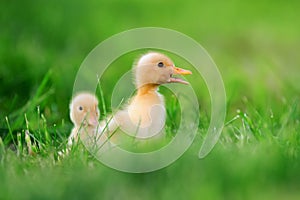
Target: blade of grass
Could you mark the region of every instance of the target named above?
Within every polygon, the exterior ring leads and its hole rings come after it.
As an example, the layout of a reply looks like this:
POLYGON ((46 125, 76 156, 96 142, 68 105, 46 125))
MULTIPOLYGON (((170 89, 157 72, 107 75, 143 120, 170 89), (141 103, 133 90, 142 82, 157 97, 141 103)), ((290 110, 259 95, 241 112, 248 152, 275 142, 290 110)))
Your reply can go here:
POLYGON ((10 115, 11 118, 17 118, 14 120, 14 124, 13 129, 17 128, 17 127, 21 126, 21 125, 23 121, 23 116, 22 118, 23 113, 31 111, 35 108, 42 102, 47 98, 54 93, 54 89, 52 88, 48 90, 44 93, 46 86, 49 82, 52 72, 53 71, 49 70, 44 77, 35 94, 24 106, 14 112, 13 111, 10 115))
MULTIPOLYGON (((6 143, 10 143, 8 142, 13 141, 14 146, 17 147, 17 145, 13 136, 12 130, 7 116, 5 117, 8 129, 9 130, 9 134, 11 138, 9 141, 9 139, 4 142, 6 143)), ((8 138, 7 136, 6 138, 8 138)))
POLYGON ((102 104, 103 114, 106 119, 107 115, 107 111, 105 102, 104 97, 103 91, 101 86, 99 76, 97 80, 98 80, 98 85, 100 96, 100 97, 102 104))
POLYGON ((26 130, 25 133, 25 141, 27 146, 28 152, 29 155, 33 155, 35 154, 37 150, 35 145, 32 145, 31 138, 30 140, 30 135, 28 130, 26 130))
POLYGON ((1 137, 0 138, 0 155, 4 155, 6 151, 5 150, 5 146, 1 137))
POLYGON ((51 138, 48 131, 47 126, 47 121, 44 115, 42 114, 41 113, 41 117, 43 121, 43 128, 44 130, 45 142, 46 140, 45 144, 48 145, 51 143, 51 138))
POLYGON ((17 138, 18 150, 17 148, 18 151, 17 152, 18 156, 22 156, 23 152, 23 148, 22 143, 21 133, 17 133, 17 138))

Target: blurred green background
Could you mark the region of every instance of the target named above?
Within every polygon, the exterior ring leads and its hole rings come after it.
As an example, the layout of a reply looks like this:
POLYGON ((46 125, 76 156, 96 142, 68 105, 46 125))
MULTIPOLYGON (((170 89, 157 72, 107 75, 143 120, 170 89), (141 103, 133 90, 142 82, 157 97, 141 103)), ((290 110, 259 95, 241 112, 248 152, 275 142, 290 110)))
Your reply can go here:
MULTIPOLYGON (((2 139, 9 133, 5 117, 7 116, 14 134, 25 129, 24 112, 28 116, 31 130, 37 129, 36 117, 38 105, 47 120, 48 129, 57 127, 60 138, 58 142, 68 136, 71 126, 68 115, 68 107, 77 70, 88 53, 103 40, 122 31, 134 28, 150 26, 174 29, 191 37, 201 44, 209 53, 218 66, 226 87, 227 99, 227 123, 216 149, 204 160, 197 159, 197 152, 208 124, 208 118, 210 110, 209 97, 203 81, 198 86, 201 115, 198 138, 185 155, 172 165, 159 171, 147 174, 124 174, 105 167, 93 159, 85 152, 81 152, 57 164, 49 155, 43 156, 20 158, 12 152, 1 154, 0 187, 0 199, 67 198, 80 199, 86 197, 94 199, 264 199, 300 199, 300 169, 299 162, 300 140, 299 131, 300 57, 300 23, 300 1, 239 1, 235 0, 227 1, 170 0, 162 1, 157 0, 145 1, 132 0, 124 1, 118 0, 104 1, 98 0, 76 1, 45 1, 39 0, 17 1, 1 0, 0 5, 0 128, 2 139)), ((107 82, 103 86, 104 94, 109 93, 111 83, 117 79, 117 72, 113 71, 107 74, 107 82)), ((129 69, 136 53, 113 63, 129 69)))

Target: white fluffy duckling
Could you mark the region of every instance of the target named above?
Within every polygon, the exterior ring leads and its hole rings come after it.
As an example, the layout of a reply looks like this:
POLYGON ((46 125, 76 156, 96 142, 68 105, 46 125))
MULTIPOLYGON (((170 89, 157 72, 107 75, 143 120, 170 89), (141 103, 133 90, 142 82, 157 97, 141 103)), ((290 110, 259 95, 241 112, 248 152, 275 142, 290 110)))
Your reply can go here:
POLYGON ((72 123, 73 121, 74 127, 68 140, 68 145, 72 145, 73 141, 77 143, 79 134, 81 138, 83 138, 87 136, 92 136, 98 128, 98 123, 100 112, 98 108, 98 100, 96 96, 92 94, 86 92, 84 93, 80 93, 73 98, 70 105, 70 116, 72 123))
POLYGON ((110 133, 119 128, 125 133, 140 139, 146 139, 160 134, 165 124, 166 116, 165 104, 163 96, 157 91, 159 85, 169 83, 178 83, 187 84, 189 83, 179 78, 176 78, 172 75, 183 75, 192 74, 191 71, 175 67, 173 61, 165 55, 157 52, 151 52, 142 56, 137 62, 134 68, 135 82, 137 93, 131 100, 125 109, 117 112, 109 124, 108 129, 110 133))

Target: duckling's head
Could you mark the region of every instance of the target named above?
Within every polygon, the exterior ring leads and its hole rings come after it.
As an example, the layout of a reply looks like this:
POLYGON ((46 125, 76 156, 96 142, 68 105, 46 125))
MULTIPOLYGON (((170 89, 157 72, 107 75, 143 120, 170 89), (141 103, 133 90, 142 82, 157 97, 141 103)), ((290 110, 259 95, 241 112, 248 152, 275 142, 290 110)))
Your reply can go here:
POLYGON ((70 105, 70 117, 75 126, 82 126, 80 125, 95 127, 98 125, 98 121, 100 113, 99 109, 98 108, 98 101, 96 96, 92 94, 88 93, 80 93, 73 98, 70 105))
POLYGON ((184 75, 191 74, 191 71, 175 67, 174 63, 173 62, 170 58, 163 54, 155 52, 151 52, 144 55, 140 58, 136 64, 135 69, 135 77, 137 89, 145 85, 151 84, 154 85, 158 85, 168 83, 180 83, 187 84, 189 83, 179 78, 176 78, 172 76, 177 74, 181 75, 184 75))

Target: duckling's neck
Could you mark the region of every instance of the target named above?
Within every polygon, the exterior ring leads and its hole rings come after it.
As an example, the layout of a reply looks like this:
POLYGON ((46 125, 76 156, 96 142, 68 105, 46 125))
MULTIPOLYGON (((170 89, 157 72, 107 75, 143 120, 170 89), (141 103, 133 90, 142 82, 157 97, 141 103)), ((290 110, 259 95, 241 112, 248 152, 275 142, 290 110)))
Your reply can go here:
POLYGON ((137 92, 137 96, 139 96, 151 93, 156 93, 157 89, 159 85, 157 84, 147 84, 145 85, 144 85, 138 88, 137 92))
POLYGON ((137 126, 144 128, 151 125, 151 126, 156 123, 164 123, 165 120, 164 99, 162 95, 158 93, 157 89, 159 85, 155 84, 148 84, 138 88, 137 95, 133 97, 128 107, 128 113, 132 123, 136 125, 137 126))

